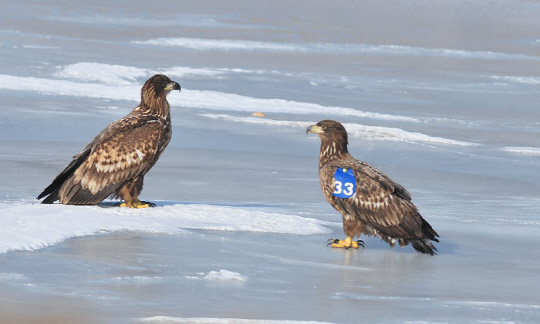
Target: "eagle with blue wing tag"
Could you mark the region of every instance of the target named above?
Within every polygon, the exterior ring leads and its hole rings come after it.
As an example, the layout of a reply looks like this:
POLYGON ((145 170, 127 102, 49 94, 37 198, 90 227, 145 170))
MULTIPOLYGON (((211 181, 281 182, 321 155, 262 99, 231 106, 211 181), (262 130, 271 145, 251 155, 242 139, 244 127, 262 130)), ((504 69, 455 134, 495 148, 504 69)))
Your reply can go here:
POLYGON ((439 242, 437 233, 421 215, 416 206, 412 203, 410 194, 405 188, 377 169, 365 162, 355 159, 348 151, 348 135, 346 129, 341 123, 331 120, 323 120, 307 128, 306 132, 318 134, 321 140, 319 160, 319 176, 321 188, 326 199, 342 216, 344 232, 346 236, 345 240, 335 239, 328 240, 333 248, 355 248, 364 247, 364 241, 354 239, 360 235, 377 236, 394 247, 397 243, 402 247, 410 244, 417 252, 430 255, 436 255, 437 249, 432 242, 439 242))
POLYGON ((356 180, 353 173, 352 169, 341 168, 337 168, 334 175, 335 183, 335 188, 333 192, 333 195, 339 198, 349 198, 354 195, 356 188, 356 180))

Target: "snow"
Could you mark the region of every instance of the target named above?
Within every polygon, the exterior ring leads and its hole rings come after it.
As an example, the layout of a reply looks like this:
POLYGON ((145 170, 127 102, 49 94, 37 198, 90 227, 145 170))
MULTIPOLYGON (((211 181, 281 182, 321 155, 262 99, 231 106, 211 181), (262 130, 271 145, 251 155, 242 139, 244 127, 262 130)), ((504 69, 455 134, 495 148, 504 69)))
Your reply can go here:
POLYGON ((204 275, 203 279, 212 281, 215 280, 221 280, 225 281, 229 280, 238 281, 245 281, 249 279, 239 273, 222 269, 218 271, 210 271, 208 274, 204 275))
MULTIPOLYGON (((133 93, 139 92, 138 85, 128 81, 131 75, 138 74, 150 76, 156 73, 174 72, 169 74, 171 78, 178 77, 195 72, 200 75, 200 70, 187 70, 177 67, 163 70, 142 72, 138 69, 118 65, 105 67, 103 74, 94 74, 101 69, 78 64, 62 70, 56 74, 56 76, 76 78, 81 82, 92 80, 98 83, 85 83, 83 88, 78 82, 30 77, 24 78, 7 75, 0 75, 0 89, 15 90, 23 91, 30 87, 34 90, 52 95, 67 95, 92 98, 103 98, 115 100, 139 100, 133 93), (124 71, 132 71, 126 77, 122 72, 124 71), (110 75, 111 70, 116 71, 117 75, 110 75), (93 73, 86 73, 89 67, 93 73)), ((306 114, 315 110, 321 113, 330 112, 345 116, 355 116, 367 118, 409 121, 414 122, 415 118, 360 111, 351 108, 335 107, 325 107, 315 104, 297 102, 279 99, 260 99, 234 94, 211 91, 189 90, 183 89, 183 100, 174 97, 170 98, 170 103, 183 106, 216 110, 247 111, 252 111, 255 106, 266 112, 277 113, 285 113, 306 114)), ((206 71, 207 75, 213 74, 206 71)))
POLYGON ((486 51, 470 51, 451 49, 438 49, 397 45, 348 44, 322 43, 284 43, 253 41, 236 40, 232 39, 211 39, 189 38, 180 37, 182 38, 160 38, 143 41, 133 41, 133 44, 159 46, 170 46, 193 50, 208 51, 260 51, 279 52, 337 54, 352 54, 390 56, 411 56, 472 59, 495 60, 540 60, 540 57, 534 56, 486 51))
POLYGON ((540 155, 540 148, 528 147, 504 147, 503 150, 504 150, 511 153, 521 154, 540 155))
POLYGON ((529 1, 431 1, 427 0, 342 2, 306 1, 281 3, 273 1, 185 1, 162 6, 135 0, 128 6, 103 1, 83 2, 21 0, 3 3, 0 12, 0 167, 0 322, 29 323, 341 323, 540 323, 539 281, 540 172, 540 103, 538 43, 540 4, 529 1), (81 148, 108 124, 129 112, 138 103, 143 82, 155 73, 164 73, 182 85, 182 91, 169 94, 174 135, 169 147, 146 177, 141 199, 154 202, 157 207, 139 210, 119 208, 113 200, 94 206, 42 205, 35 198, 81 148), (366 248, 352 251, 327 248, 329 238, 343 238, 341 218, 325 201, 316 178, 320 141, 316 135, 304 133, 308 126, 326 118, 341 121, 349 132, 350 153, 374 165, 407 188, 423 216, 441 236, 436 257, 419 255, 410 247, 392 249, 378 238, 362 237, 366 248), (251 117, 257 110, 267 117, 251 117))
MULTIPOLYGON (((133 81, 142 76, 147 78, 156 73, 166 73, 172 78, 180 78, 187 75, 214 76, 221 72, 205 69, 192 69, 184 67, 174 67, 157 70, 146 70, 127 66, 90 63, 78 63, 60 68, 53 76, 74 80, 73 81, 36 78, 32 77, 24 78, 7 75, 0 75, 0 89, 24 91, 30 86, 33 90, 53 95, 57 94, 84 97, 139 101, 132 93, 137 93, 139 84, 133 81), (80 87, 80 82, 84 82, 84 86, 80 87)), ((366 118, 415 122, 416 119, 408 117, 360 111, 351 108, 337 107, 326 107, 316 104, 277 99, 263 99, 222 92, 192 90, 182 89, 183 95, 182 101, 173 96, 169 99, 171 104, 216 110, 247 111, 252 111, 254 107, 258 107, 262 110, 272 113, 284 113, 307 114, 315 110, 321 113, 330 112, 348 116, 356 116, 366 118)))
MULTIPOLYGON (((361 125, 357 124, 343 123, 350 137, 372 140, 384 140, 410 142, 428 142, 442 144, 469 146, 477 144, 462 141, 458 141, 444 138, 429 136, 424 134, 412 132, 408 132, 402 129, 387 127, 361 125)), ((273 126, 286 126, 298 128, 304 130, 311 125, 316 124, 318 121, 305 122, 265 119, 250 117, 239 117, 223 114, 201 114, 201 116, 216 119, 225 119, 231 121, 273 126)))
POLYGON ((320 233, 327 233, 331 231, 323 226, 324 222, 314 219, 274 213, 267 213, 254 209, 192 204, 186 205, 157 202, 157 207, 147 210, 116 209, 112 203, 95 206, 79 206, 43 205, 33 202, 25 201, 20 202, 1 203, 0 208, 11 217, 2 220, 2 227, 0 231, 0 253, 12 251, 33 250, 60 243, 68 238, 121 230, 184 234, 190 233, 184 229, 197 229, 227 231, 246 231, 303 235, 310 235, 320 233), (34 218, 36 214, 40 215, 39 222, 34 218))

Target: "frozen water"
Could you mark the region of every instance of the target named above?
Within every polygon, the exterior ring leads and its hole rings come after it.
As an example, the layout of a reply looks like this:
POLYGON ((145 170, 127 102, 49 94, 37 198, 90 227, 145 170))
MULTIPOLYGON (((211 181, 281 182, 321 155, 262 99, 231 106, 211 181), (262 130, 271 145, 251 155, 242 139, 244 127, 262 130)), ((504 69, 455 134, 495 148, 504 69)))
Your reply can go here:
POLYGON ((186 1, 164 4, 135 0, 129 4, 100 0, 89 2, 20 0, 0 4, 0 166, 0 322, 137 323, 536 323, 540 321, 540 254, 535 248, 540 242, 540 193, 539 26, 540 4, 530 1, 431 1, 427 0, 339 2, 315 1, 186 1), (92 137, 112 121, 128 113, 139 101, 141 84, 154 73, 165 73, 182 85, 182 92, 170 93, 174 136, 163 156, 146 177, 142 198, 156 203, 158 207, 145 210, 119 209, 112 200, 95 206, 42 205, 34 199, 92 137), (365 238, 365 250, 340 251, 325 247, 327 239, 343 237, 339 215, 323 199, 317 177, 319 138, 304 134, 307 126, 326 118, 342 121, 350 133, 350 153, 379 168, 411 191, 415 204, 441 236, 437 257, 417 255, 411 247, 391 249, 377 238, 365 238), (267 117, 251 117, 258 110, 267 117))

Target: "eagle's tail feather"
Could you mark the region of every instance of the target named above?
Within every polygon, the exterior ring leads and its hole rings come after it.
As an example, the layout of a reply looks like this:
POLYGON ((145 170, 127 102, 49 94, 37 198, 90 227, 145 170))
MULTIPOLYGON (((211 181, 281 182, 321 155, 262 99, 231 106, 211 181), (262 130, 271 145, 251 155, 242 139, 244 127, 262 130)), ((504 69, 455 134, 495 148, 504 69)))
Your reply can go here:
POLYGON ((48 188, 47 188, 36 198, 39 199, 40 199, 48 195, 42 202, 42 204, 51 204, 58 200, 59 198, 59 190, 60 188, 59 187, 54 190, 54 191, 47 193, 46 192, 48 188))
POLYGON ((438 242, 440 241, 436 238, 440 236, 437 233, 426 220, 422 218, 422 224, 421 226, 424 237, 432 241, 438 242))
POLYGON ((420 253, 432 255, 436 255, 437 250, 430 240, 426 238, 421 238, 423 239, 412 239, 409 241, 410 243, 417 252, 420 253))
POLYGON ((99 203, 108 197, 114 194, 115 191, 120 184, 114 184, 107 187, 94 194, 88 189, 83 189, 80 184, 74 184, 72 179, 68 179, 66 185, 66 192, 62 192, 62 203, 66 204, 75 205, 93 205, 99 203))
POLYGON ((60 189, 63 184, 74 171, 67 168, 57 176, 50 185, 43 190, 43 191, 36 199, 40 199, 46 196, 49 196, 43 200, 42 203, 46 204, 50 204, 59 199, 58 193, 60 189))
POLYGON ((414 249, 419 253, 434 255, 436 254, 437 250, 431 241, 438 242, 440 241, 436 238, 440 236, 433 229, 429 223, 422 218, 422 232, 424 237, 419 239, 411 239, 410 242, 414 249))
POLYGON ((42 202, 44 204, 51 204, 55 201, 59 199, 59 193, 60 189, 64 183, 75 171, 87 158, 91 150, 87 150, 87 151, 76 156, 69 164, 53 181, 50 185, 43 190, 36 199, 40 199, 46 197, 42 202))

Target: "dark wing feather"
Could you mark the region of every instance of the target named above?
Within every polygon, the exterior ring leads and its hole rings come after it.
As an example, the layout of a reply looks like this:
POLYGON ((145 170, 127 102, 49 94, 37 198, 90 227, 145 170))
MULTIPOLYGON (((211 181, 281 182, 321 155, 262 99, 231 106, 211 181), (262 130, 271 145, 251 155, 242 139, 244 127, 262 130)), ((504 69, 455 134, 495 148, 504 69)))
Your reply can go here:
POLYGON ((149 116, 139 116, 137 117, 127 117, 115 122, 110 125, 92 141, 91 150, 86 158, 62 187, 59 192, 60 202, 68 204, 80 204, 97 203, 111 195, 125 182, 144 175, 153 165, 157 159, 160 140, 164 132, 164 124, 162 120, 149 116))

